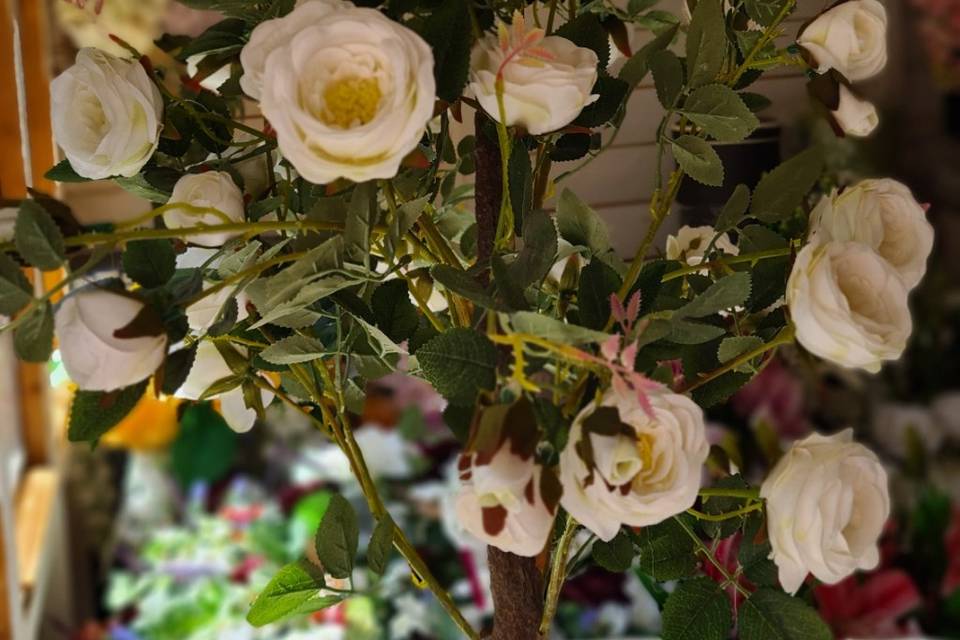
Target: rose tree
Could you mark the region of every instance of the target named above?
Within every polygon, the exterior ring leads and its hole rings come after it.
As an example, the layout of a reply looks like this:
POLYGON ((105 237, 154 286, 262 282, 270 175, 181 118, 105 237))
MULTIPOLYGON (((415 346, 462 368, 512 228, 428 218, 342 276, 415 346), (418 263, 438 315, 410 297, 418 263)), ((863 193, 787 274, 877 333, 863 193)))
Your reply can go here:
MULTIPOLYGON (((750 486, 707 440, 702 409, 723 402, 769 362, 777 348, 795 343, 836 365, 873 371, 902 354, 912 326, 906 298, 923 275, 934 237, 921 207, 907 188, 891 180, 872 180, 817 196, 824 164, 816 147, 791 157, 751 187, 736 184, 712 227, 685 228, 667 244, 667 259, 648 259, 655 236, 685 180, 720 187, 725 171, 713 144, 742 142, 756 127, 764 99, 748 90, 764 71, 784 64, 803 67, 839 134, 867 135, 876 123, 876 111, 849 86, 880 71, 885 62, 886 14, 876 0, 851 0, 835 5, 805 27, 794 45, 776 47, 795 0, 699 1, 685 20, 651 9, 654 2, 524 2, 284 0, 182 0, 190 6, 220 9, 227 17, 194 40, 165 35, 158 43, 179 60, 201 59, 196 75, 171 92, 171 70, 86 49, 52 85, 54 130, 67 158, 46 175, 56 181, 111 180, 157 204, 148 214, 85 229, 62 203, 37 192, 23 202, 0 256, 0 307, 22 360, 45 361, 56 339, 66 370, 77 385, 69 423, 70 440, 96 442, 148 392, 219 402, 225 418, 238 432, 250 429, 270 402, 282 402, 309 417, 346 455, 376 524, 363 547, 375 573, 395 549, 468 637, 479 637, 384 506, 351 430, 368 382, 397 369, 430 381, 449 403, 444 418, 463 446, 456 511, 464 527, 488 544, 495 612, 491 638, 547 637, 565 577, 585 557, 614 572, 634 567, 654 582, 680 580, 669 597, 660 589, 665 640, 729 638, 734 622, 747 640, 829 638, 828 628, 796 593, 811 575, 827 584, 878 564, 877 541, 890 508, 884 471, 874 455, 845 434, 809 437, 785 453, 760 486, 750 486), (656 150, 676 160, 668 175, 636 176, 655 185, 645 238, 628 264, 612 251, 604 223, 560 178, 594 159, 623 121, 630 91, 650 75, 662 105, 656 150), (257 101, 267 122, 261 130, 236 118, 243 99, 257 101), (714 542, 734 536, 740 542, 736 567, 717 560, 714 542), (58 284, 38 293, 22 268, 64 274, 58 284), (645 44, 633 52, 626 33, 652 27, 645 44), (609 64, 613 46, 627 58, 618 71, 609 64), (224 68, 230 79, 212 88, 208 77, 224 68), (452 137, 465 120, 474 133, 452 137)), ((349 578, 359 546, 356 514, 344 499, 333 500, 316 535, 316 559, 286 566, 252 605, 248 619, 255 626, 330 606, 350 597, 352 589, 329 589, 324 577, 349 578)))

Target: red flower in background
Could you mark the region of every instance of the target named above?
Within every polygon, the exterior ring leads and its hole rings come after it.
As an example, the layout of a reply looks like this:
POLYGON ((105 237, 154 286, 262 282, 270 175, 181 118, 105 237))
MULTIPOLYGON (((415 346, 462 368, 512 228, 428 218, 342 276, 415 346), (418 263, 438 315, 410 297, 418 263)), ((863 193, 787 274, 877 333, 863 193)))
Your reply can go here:
POLYGON ((944 597, 948 597, 960 587, 960 508, 955 508, 950 526, 949 526, 945 535, 945 549, 948 560, 948 564, 945 575, 943 580, 941 592, 944 597))
POLYGON ((764 370, 732 397, 731 402, 735 411, 748 418, 768 420, 781 437, 796 439, 806 435, 810 430, 807 414, 804 385, 779 359, 775 359, 768 364, 764 370))
POLYGON ((900 622, 901 618, 921 604, 921 595, 909 576, 902 570, 883 570, 860 578, 852 576, 835 585, 820 585, 814 591, 819 612, 839 639, 852 638, 897 638, 916 631, 912 624, 900 622))

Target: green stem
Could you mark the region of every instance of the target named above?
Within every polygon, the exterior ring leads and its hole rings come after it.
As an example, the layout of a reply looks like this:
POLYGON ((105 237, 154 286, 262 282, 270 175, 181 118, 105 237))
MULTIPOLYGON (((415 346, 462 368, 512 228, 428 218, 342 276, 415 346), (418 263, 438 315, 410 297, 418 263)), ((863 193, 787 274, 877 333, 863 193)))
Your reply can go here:
POLYGON ((687 393, 698 388, 730 371, 734 370, 756 358, 783 345, 794 342, 795 332, 793 325, 788 325, 770 342, 753 349, 730 361, 723 366, 700 377, 696 380, 689 382, 682 387, 678 392, 687 393))
POLYGON ((514 217, 510 195, 509 174, 509 161, 511 153, 511 144, 506 125, 506 117, 504 99, 504 80, 502 74, 498 74, 495 83, 496 94, 498 106, 498 117, 496 126, 501 159, 501 208, 497 223, 494 247, 505 249, 513 235, 514 217))
POLYGON ((704 497, 729 497, 749 499, 759 499, 759 489, 755 488, 742 489, 730 488, 718 488, 707 488, 699 490, 699 496, 704 497))
POLYGON ((744 588, 734 576, 731 576, 725 567, 719 563, 710 549, 681 517, 673 516, 674 521, 685 531, 695 544, 697 548, 718 571, 724 578, 726 582, 732 585, 745 597, 749 597, 750 593, 744 588))
POLYGON ((567 561, 570 546, 577 528, 578 524, 574 518, 567 514, 563 531, 553 553, 549 579, 544 608, 539 629, 541 637, 549 637, 550 628, 557 609, 560 592, 566 577, 567 561))
POLYGON ((748 70, 754 59, 764 47, 772 41, 777 36, 777 29, 781 23, 790 13, 796 5, 796 0, 788 0, 774 19, 772 23, 765 28, 762 35, 745 57, 744 60, 734 72, 727 84, 732 87, 736 85, 744 73, 748 70))
POLYGON ((548 15, 545 32, 549 36, 553 31, 554 21, 556 16, 557 10, 558 0, 550 0, 549 10, 548 15))
POLYGON ((715 266, 727 266, 735 264, 750 263, 761 260, 771 258, 789 256, 793 250, 792 246, 787 247, 767 250, 734 256, 729 256, 684 267, 677 269, 666 274, 662 278, 662 282, 666 282, 687 275, 697 273, 715 266))
POLYGON ((719 522, 739 517, 746 514, 759 510, 763 508, 763 503, 759 502, 754 503, 733 511, 717 514, 711 514, 700 511, 690 507, 686 512, 700 520, 715 522, 719 522))
POLYGON ((295 261, 305 256, 309 252, 301 251, 277 256, 258 264, 252 266, 233 275, 228 277, 206 289, 202 290, 190 298, 185 302, 185 306, 189 306, 209 296, 214 294, 236 282, 240 282, 248 277, 255 276, 269 268, 283 263, 295 261))

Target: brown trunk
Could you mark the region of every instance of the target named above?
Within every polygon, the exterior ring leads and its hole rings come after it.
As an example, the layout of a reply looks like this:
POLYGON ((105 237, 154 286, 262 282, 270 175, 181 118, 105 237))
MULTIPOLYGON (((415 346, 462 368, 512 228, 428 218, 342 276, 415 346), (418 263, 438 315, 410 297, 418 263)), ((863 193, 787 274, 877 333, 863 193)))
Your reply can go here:
POLYGON ((475 208, 478 234, 477 239, 477 264, 483 267, 487 266, 493 249, 501 204, 502 190, 502 172, 499 147, 488 118, 479 110, 475 117, 475 133, 476 137, 475 152, 476 177, 475 186, 475 208))
POLYGON ((494 608, 494 628, 487 640, 538 640, 543 603, 543 580, 535 558, 523 557, 488 546, 488 563, 490 571, 494 608))

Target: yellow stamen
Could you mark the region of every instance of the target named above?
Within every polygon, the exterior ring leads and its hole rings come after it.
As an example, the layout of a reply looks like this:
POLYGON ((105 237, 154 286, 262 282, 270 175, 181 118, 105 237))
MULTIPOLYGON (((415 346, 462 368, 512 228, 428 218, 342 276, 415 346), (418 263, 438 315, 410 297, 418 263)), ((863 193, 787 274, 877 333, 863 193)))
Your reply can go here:
POLYGON ((323 96, 325 105, 320 117, 326 124, 345 129, 366 124, 372 120, 377 113, 380 100, 382 96, 377 78, 364 78, 350 77, 340 79, 331 83, 325 88, 323 96))

